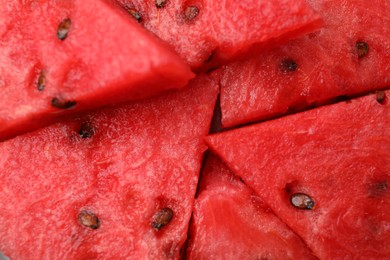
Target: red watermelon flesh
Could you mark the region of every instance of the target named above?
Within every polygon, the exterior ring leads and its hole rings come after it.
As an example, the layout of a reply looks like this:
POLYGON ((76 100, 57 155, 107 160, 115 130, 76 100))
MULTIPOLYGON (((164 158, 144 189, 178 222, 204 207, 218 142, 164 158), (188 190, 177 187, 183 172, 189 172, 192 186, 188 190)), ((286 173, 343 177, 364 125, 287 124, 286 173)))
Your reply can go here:
POLYGON ((37 1, 3 1, 0 5, 0 17, 3 25, 0 29, 0 87, 2 91, 2 99, 0 103, 0 141, 32 130, 51 123, 60 115, 88 110, 110 104, 147 97, 171 88, 183 87, 193 75, 188 66, 160 40, 148 32, 134 21, 130 20, 126 12, 116 6, 101 0, 86 0, 64 1, 49 0, 37 1))
POLYGON ((390 9, 390 2, 381 0, 368 1, 364 0, 311 0, 313 7, 322 15, 325 25, 323 29, 300 38, 292 40, 285 44, 269 47, 247 59, 235 62, 225 66, 221 73, 221 104, 224 128, 255 121, 267 119, 287 113, 326 103, 339 96, 359 95, 374 90, 383 89, 390 85, 390 20, 388 16, 390 9))
POLYGON ((298 236, 294 233, 270 211, 258 197, 236 177, 229 170, 221 161, 212 155, 208 160, 205 169, 202 174, 201 187, 199 196, 195 201, 194 211, 189 234, 190 240, 187 255, 187 259, 316 259, 298 236))
POLYGON ((177 259, 187 234, 203 152, 206 148, 203 140, 208 131, 218 90, 217 84, 205 76, 201 76, 184 89, 156 98, 96 112, 74 120, 55 125, 0 143, 1 164, 0 179, 2 189, 0 200, 0 250, 13 259, 177 259))
POLYGON ((273 1, 263 0, 254 1, 250 0, 233 1, 195 0, 152 0, 148 1, 140 0, 116 0, 134 17, 149 30, 170 44, 192 67, 196 68, 213 58, 229 59, 244 51, 254 43, 262 43, 275 38, 286 36, 295 37, 318 28, 320 24, 320 18, 304 0, 277 0, 273 1))
POLYGON ((237 175, 241 177, 272 209, 278 217, 297 233, 320 259, 388 259, 390 255, 390 189, 390 105, 388 101, 389 91, 346 102, 339 103, 275 120, 210 136, 207 141, 211 149, 221 157, 237 175))

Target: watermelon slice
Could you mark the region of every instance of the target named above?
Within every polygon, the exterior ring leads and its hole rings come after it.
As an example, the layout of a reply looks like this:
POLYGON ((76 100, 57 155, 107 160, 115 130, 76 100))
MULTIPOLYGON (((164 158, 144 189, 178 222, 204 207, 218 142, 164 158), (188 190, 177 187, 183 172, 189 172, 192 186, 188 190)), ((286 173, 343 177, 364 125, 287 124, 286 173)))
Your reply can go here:
POLYGON ((368 1, 364 0, 311 0, 312 6, 323 16, 325 25, 323 29, 282 45, 278 45, 262 49, 260 53, 253 54, 248 58, 225 66, 221 73, 221 104, 223 123, 224 128, 255 121, 267 119, 330 102, 336 97, 343 96, 359 95, 374 90, 381 90, 390 85, 390 20, 387 16, 390 12, 390 2, 381 0, 368 1))
POLYGON ((0 87, 2 91, 2 98, 0 104, 0 141, 32 130, 50 123, 61 115, 92 109, 106 105, 150 96, 171 88, 183 87, 193 75, 188 66, 162 42, 136 23, 128 18, 128 14, 116 6, 101 0, 86 0, 64 1, 51 0, 33 1, 2 1, 0 5, 0 54, 0 87))
POLYGON ((202 175, 200 194, 196 201, 189 234, 190 240, 187 255, 187 259, 316 259, 302 242, 300 238, 296 235, 268 209, 260 199, 236 177, 229 170, 221 161, 212 155, 208 160, 202 175))
POLYGON ((318 28, 320 24, 320 18, 304 0, 257 0, 226 1, 202 0, 152 0, 148 1, 140 0, 116 0, 138 21, 151 31, 171 45, 192 67, 196 68, 206 62, 210 62, 211 58, 229 59, 244 51, 254 43, 262 43, 274 38, 295 37, 318 28))
POLYGON ((299 235, 320 259, 387 259, 390 255, 390 189, 390 104, 388 100, 390 90, 347 102, 336 104, 251 126, 210 136, 207 140, 209 145, 229 166, 237 174, 262 198, 283 221, 299 235))
POLYGON ((219 85, 205 76, 199 76, 188 88, 153 99, 104 110, 70 121, 58 124, 0 143, 0 181, 2 188, 0 195, 0 250, 13 259, 129 259, 170 259, 179 257, 181 247, 186 239, 203 153, 206 148, 203 139, 208 132, 219 85))

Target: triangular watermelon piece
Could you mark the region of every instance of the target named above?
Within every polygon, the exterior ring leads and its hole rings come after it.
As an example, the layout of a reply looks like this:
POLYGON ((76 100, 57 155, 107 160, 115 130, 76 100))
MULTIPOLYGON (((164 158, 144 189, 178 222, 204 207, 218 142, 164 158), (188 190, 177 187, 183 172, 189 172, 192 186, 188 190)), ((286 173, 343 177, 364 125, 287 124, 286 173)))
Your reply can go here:
POLYGON ((96 112, 78 119, 58 124, 0 143, 0 181, 2 188, 0 195, 0 250, 13 259, 163 259, 179 258, 180 250, 186 239, 203 153, 206 148, 203 139, 207 135, 218 90, 218 84, 205 76, 200 76, 185 89, 156 98, 96 112))
POLYGON ((35 1, 14 1, 5 1, 0 4, 0 19, 2 25, 0 29, 0 87, 2 91, 2 98, 0 104, 0 140, 15 136, 48 124, 60 115, 88 110, 110 104, 152 96, 166 89, 184 87, 193 75, 188 66, 161 41, 128 17, 127 13, 117 6, 102 0, 86 0, 64 1, 49 0, 35 1))
POLYGON ((224 1, 204 0, 200 1, 166 0, 116 0, 135 18, 148 29, 167 42, 193 67, 198 67, 204 63, 216 58, 229 59, 244 51, 254 43, 263 43, 271 39, 279 38, 294 37, 316 29, 320 26, 320 18, 304 0, 258 0, 224 1))
POLYGON ((255 191, 290 228, 303 238, 306 243, 320 259, 387 259, 390 254, 390 234, 389 230, 390 216, 390 104, 388 100, 390 91, 387 91, 346 102, 336 104, 279 119, 210 136, 207 141, 212 150, 216 152, 245 183, 252 187, 255 191))
POLYGON ((187 255, 187 259, 316 259, 298 236, 294 233, 267 208, 258 196, 257 196, 236 177, 230 171, 221 161, 214 156, 210 156, 202 174, 201 187, 199 196, 196 200, 189 234, 190 238, 187 255))
POLYGON ((224 67, 221 73, 221 101, 223 126, 227 127, 270 118, 332 101, 335 97, 357 95, 374 90, 383 89, 390 85, 390 20, 388 16, 390 12, 390 2, 381 0, 370 1, 364 0, 310 0, 314 7, 323 17, 325 25, 323 29, 287 43, 262 49, 260 53, 253 54, 247 59, 235 62, 224 67))

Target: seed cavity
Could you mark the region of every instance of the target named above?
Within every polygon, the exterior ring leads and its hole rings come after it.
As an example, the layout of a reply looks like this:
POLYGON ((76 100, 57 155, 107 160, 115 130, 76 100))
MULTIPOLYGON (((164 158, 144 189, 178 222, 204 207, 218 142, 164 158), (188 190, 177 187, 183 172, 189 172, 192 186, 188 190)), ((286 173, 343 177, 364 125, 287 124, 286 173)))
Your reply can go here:
POLYGON ((283 59, 280 63, 280 67, 281 71, 285 73, 292 72, 296 71, 298 67, 297 63, 292 59, 283 59))
POLYGON ((290 199, 291 205, 298 209, 309 210, 313 209, 315 205, 314 201, 309 195, 302 193, 293 193, 290 199))
POLYGON ((63 109, 69 109, 74 107, 75 105, 76 107, 77 102, 72 100, 64 100, 56 97, 51 100, 51 105, 56 108, 63 109))
POLYGON ((57 38, 61 40, 65 40, 67 38, 68 34, 71 24, 71 20, 69 18, 65 18, 67 19, 62 20, 58 27, 57 32, 57 38))
POLYGON ((184 11, 184 15, 186 20, 187 21, 189 22, 193 20, 198 16, 199 12, 199 8, 195 6, 189 5, 191 6, 187 6, 184 11))
POLYGON ((216 49, 215 49, 211 51, 209 56, 208 57, 205 61, 205 63, 207 63, 211 62, 211 61, 215 55, 216 51, 216 49))
POLYGON ((92 212, 87 210, 84 210, 80 212, 78 216, 79 223, 84 226, 95 230, 96 228, 97 230, 100 226, 100 222, 97 216, 92 212))
POLYGON ((288 195, 290 195, 294 193, 294 192, 298 189, 296 188, 301 186, 299 182, 295 180, 290 182, 285 185, 285 190, 288 195))
POLYGON ((158 8, 162 8, 166 6, 167 0, 155 0, 156 7, 158 8))
POLYGON ((43 91, 46 85, 46 77, 45 72, 46 71, 42 70, 39 75, 37 84, 37 88, 39 91, 43 91))
POLYGON ((93 136, 95 132, 93 126, 89 123, 87 122, 83 122, 81 126, 79 132, 80 137, 84 139, 89 138, 93 136))
POLYGON ((366 42, 358 41, 360 42, 356 42, 356 44, 357 54, 359 59, 362 58, 368 54, 369 48, 368 44, 366 42))
POLYGON ((169 208, 164 208, 155 213, 154 217, 153 215, 153 220, 151 224, 154 229, 159 230, 168 224, 171 220, 173 216, 173 211, 169 208))
POLYGON ((378 103, 383 104, 385 103, 386 99, 386 93, 383 91, 377 91, 376 94, 376 99, 378 103))

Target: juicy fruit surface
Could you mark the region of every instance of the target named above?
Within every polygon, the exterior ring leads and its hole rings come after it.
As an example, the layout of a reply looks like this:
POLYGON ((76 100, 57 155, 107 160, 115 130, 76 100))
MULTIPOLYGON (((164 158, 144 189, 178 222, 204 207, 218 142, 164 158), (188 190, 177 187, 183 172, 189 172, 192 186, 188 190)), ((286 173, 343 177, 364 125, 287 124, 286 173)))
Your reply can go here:
POLYGON ((246 186, 219 160, 214 156, 210 156, 203 171, 199 197, 195 201, 195 205, 189 234, 190 238, 187 255, 187 259, 316 259, 302 242, 300 238, 296 235, 268 209, 260 199, 246 186))
POLYGON ((273 1, 141 0, 11 0, 0 3, 0 86, 3 94, 0 106, 0 249, 13 259, 103 259, 268 259, 387 259, 390 255, 390 186, 389 92, 379 92, 372 96, 209 137, 208 144, 238 176, 234 176, 224 164, 213 156, 208 158, 202 180, 198 177, 205 148, 205 134, 221 131, 219 104, 215 108, 212 127, 210 122, 219 84, 222 88, 221 102, 225 127, 266 119, 332 102, 346 95, 361 95, 369 91, 389 88, 390 29, 388 16, 390 5, 386 0, 307 0, 279 0, 273 1), (87 114, 81 113, 102 107, 153 96, 168 89, 183 87, 193 75, 190 69, 209 72, 233 59, 237 60, 206 76, 201 75, 182 91, 173 91, 162 97, 107 108, 87 114), (1 141, 61 120, 64 122, 6 141, 1 141), (326 27, 319 29, 322 23, 319 14, 323 16, 326 27))
POLYGON ((68 122, 54 125, 0 144, 1 164, 0 181, 4 187, 0 195, 0 250, 14 259, 129 259, 164 259, 178 258, 181 247, 185 240, 194 199, 202 157, 205 147, 203 140, 208 131, 217 93, 217 84, 202 75, 187 88, 156 98, 119 107, 106 109, 68 122), (162 216, 155 218, 162 210, 168 208, 173 212, 171 219, 162 216), (80 217, 81 212, 93 213, 99 221, 84 216, 82 223, 80 217))
POLYGON ((198 67, 215 56, 225 59, 229 59, 248 48, 253 44, 284 36, 293 37, 315 29, 319 26, 320 17, 316 14, 304 0, 278 0, 272 1, 262 0, 254 1, 250 0, 232 1, 196 0, 152 0, 148 1, 138 0, 116 0, 147 28, 169 44, 193 67, 198 67))
POLYGON ((193 75, 188 66, 157 38, 138 25, 120 8, 101 0, 86 0, 64 1, 51 0, 37 1, 19 1, 13 0, 0 3, 0 17, 3 25, 0 29, 0 67, 2 98, 0 105, 0 141, 30 131, 53 122, 59 115, 93 109, 101 106, 150 96, 171 88, 183 87, 193 75))
POLYGON ((390 240, 389 224, 390 220, 390 136, 388 130, 390 126, 390 104, 388 100, 389 90, 384 98, 383 94, 366 96, 362 98, 317 109, 252 126, 210 136, 207 141, 210 146, 229 166, 241 178, 271 207, 275 214, 299 235, 320 259, 387 259, 390 254, 389 244, 390 240))
POLYGON ((223 126, 228 127, 254 121, 267 119, 293 111, 305 109, 311 106, 323 103, 340 96, 361 94, 373 90, 383 89, 390 85, 390 20, 387 15, 390 11, 390 2, 381 0, 370 1, 362 0, 328 0, 324 1, 310 0, 311 4, 323 18, 325 27, 318 31, 275 47, 264 49, 259 53, 247 59, 230 64, 223 68, 221 74, 221 102, 223 126))

